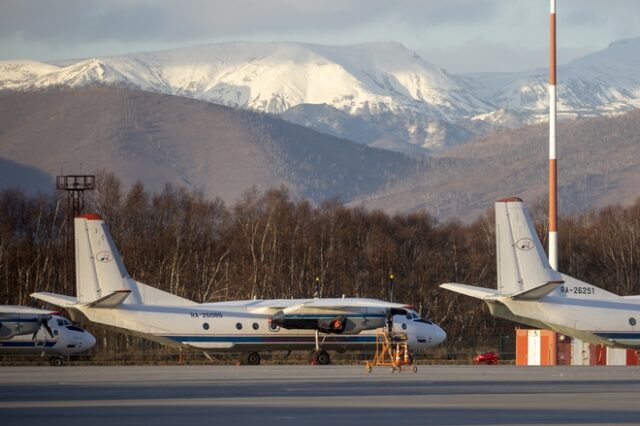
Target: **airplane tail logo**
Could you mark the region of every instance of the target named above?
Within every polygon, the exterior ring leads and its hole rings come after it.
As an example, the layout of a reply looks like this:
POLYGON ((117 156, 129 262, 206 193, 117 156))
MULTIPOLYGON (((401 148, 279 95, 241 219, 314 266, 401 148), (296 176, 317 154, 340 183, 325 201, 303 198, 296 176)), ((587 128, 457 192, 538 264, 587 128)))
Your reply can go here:
POLYGON ((523 201, 516 197, 499 200, 495 203, 496 227, 497 268, 497 281, 499 294, 510 295, 529 291, 551 283, 561 282, 562 278, 560 274, 552 269, 535 229, 527 208, 523 201))

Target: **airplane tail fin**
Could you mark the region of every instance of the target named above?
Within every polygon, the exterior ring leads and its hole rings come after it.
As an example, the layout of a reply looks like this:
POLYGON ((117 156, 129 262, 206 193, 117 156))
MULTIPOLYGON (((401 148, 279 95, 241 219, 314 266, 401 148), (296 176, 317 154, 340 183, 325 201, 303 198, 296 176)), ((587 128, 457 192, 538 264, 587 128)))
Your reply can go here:
POLYGON ((497 271, 497 282, 499 294, 521 299, 536 299, 546 295, 563 283, 563 279, 561 275, 551 268, 526 206, 522 200, 516 197, 498 200, 495 204, 496 227, 497 271))
POLYGON ((552 269, 535 229, 527 208, 522 200, 515 197, 498 200, 495 204, 497 265, 497 290, 454 283, 441 284, 442 288, 483 300, 490 304, 501 299, 532 300, 541 299, 561 287, 556 295, 576 299, 592 298, 594 294, 601 298, 619 298, 620 296, 556 271, 552 269))
POLYGON ((77 303, 99 308, 113 308, 120 304, 192 304, 193 302, 135 281, 129 276, 119 252, 109 232, 106 224, 98 214, 86 214, 75 218, 74 225, 75 237, 76 287, 77 303))
POLYGON ((86 214, 74 219, 76 270, 76 295, 79 303, 91 303, 119 290, 131 290, 130 285, 126 280, 129 276, 121 257, 102 218, 95 214, 86 214))

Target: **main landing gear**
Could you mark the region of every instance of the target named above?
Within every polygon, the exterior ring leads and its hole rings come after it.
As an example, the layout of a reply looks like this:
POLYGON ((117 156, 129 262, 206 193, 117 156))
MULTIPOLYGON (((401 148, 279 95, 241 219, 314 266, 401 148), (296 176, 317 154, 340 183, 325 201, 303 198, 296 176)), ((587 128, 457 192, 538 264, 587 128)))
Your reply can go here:
POLYGON ((312 354, 310 360, 310 364, 315 365, 326 365, 330 364, 330 356, 327 351, 323 350, 315 350, 312 354))
POLYGON ((49 364, 52 366, 56 366, 58 367, 63 365, 64 363, 64 358, 61 356, 52 356, 49 360, 49 364))
POLYGON ((321 349, 320 346, 319 336, 319 332, 317 329, 315 332, 315 350, 312 354, 309 362, 313 365, 326 365, 330 364, 330 357, 327 351, 321 349))
POLYGON ((258 352, 244 352, 241 357, 240 364, 243 365, 258 365, 260 364, 261 358, 258 352))

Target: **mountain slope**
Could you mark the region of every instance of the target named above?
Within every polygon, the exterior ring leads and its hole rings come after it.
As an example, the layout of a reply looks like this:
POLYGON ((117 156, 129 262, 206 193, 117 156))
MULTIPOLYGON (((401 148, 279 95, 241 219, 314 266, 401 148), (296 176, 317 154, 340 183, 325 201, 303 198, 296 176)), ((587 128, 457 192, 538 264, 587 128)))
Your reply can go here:
MULTIPOLYGON (((493 206, 494 200, 506 196, 517 195, 532 203, 547 198, 548 172, 548 125, 541 124, 519 129, 499 132, 477 141, 459 147, 437 156, 429 166, 422 169, 406 180, 400 181, 376 195, 351 203, 393 212, 426 209, 442 218, 457 217, 468 220, 476 217, 493 206)), ((558 162, 559 210, 561 214, 618 203, 629 204, 640 196, 640 109, 623 115, 564 121, 558 125, 558 162)))
MULTIPOLYGON (((43 190, 52 190, 51 178, 59 173, 90 172, 105 168, 117 174, 127 185, 139 180, 152 190, 160 190, 168 183, 201 189, 208 198, 218 196, 231 203, 254 185, 263 190, 285 184, 298 196, 307 197, 317 202, 336 196, 352 204, 394 212, 404 212, 425 209, 442 219, 454 217, 473 219, 491 207, 496 198, 515 194, 531 202, 545 197, 547 192, 547 126, 543 124, 515 130, 503 131, 435 156, 410 159, 400 154, 370 148, 309 130, 272 117, 180 97, 115 88, 87 88, 39 92, 0 92, 0 187, 20 184, 43 190)), ((623 115, 561 122, 558 126, 560 213, 623 202, 631 202, 640 195, 640 110, 623 115)))
MULTIPOLYGON (((263 189, 285 185, 291 188, 295 195, 307 197, 317 202, 336 196, 346 200, 374 191, 407 174, 413 167, 413 161, 400 154, 370 148, 326 135, 264 115, 185 98, 126 89, 104 88, 18 92, 10 91, 0 92, 0 159, 16 167, 31 168, 51 176, 62 173, 93 172, 104 168, 115 173, 127 185, 139 181, 152 190, 159 190, 169 183, 202 190, 209 197, 218 196, 229 203, 253 186, 263 189)), ((2 187, 20 184, 18 180, 2 180, 2 187)), ((51 190, 51 186, 31 189, 51 190)), ((39 176, 40 185, 47 182, 39 176)))

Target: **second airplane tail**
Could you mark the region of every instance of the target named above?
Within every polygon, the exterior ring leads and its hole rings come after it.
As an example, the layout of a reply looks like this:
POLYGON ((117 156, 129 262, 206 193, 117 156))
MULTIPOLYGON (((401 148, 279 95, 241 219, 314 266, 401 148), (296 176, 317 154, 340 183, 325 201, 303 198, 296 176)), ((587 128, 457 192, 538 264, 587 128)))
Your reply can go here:
POLYGON ((538 298, 547 294, 563 282, 561 275, 551 268, 543 247, 539 239, 525 203, 520 198, 512 197, 496 201, 495 206, 496 229, 497 271, 497 285, 498 293, 502 295, 511 295, 523 298, 538 298))
POLYGON ((497 290, 454 283, 441 284, 441 287, 477 298, 487 300, 503 297, 522 299, 538 299, 548 294, 563 283, 563 276, 551 268, 526 206, 522 200, 516 197, 512 197, 496 201, 495 206, 497 266, 497 290))

